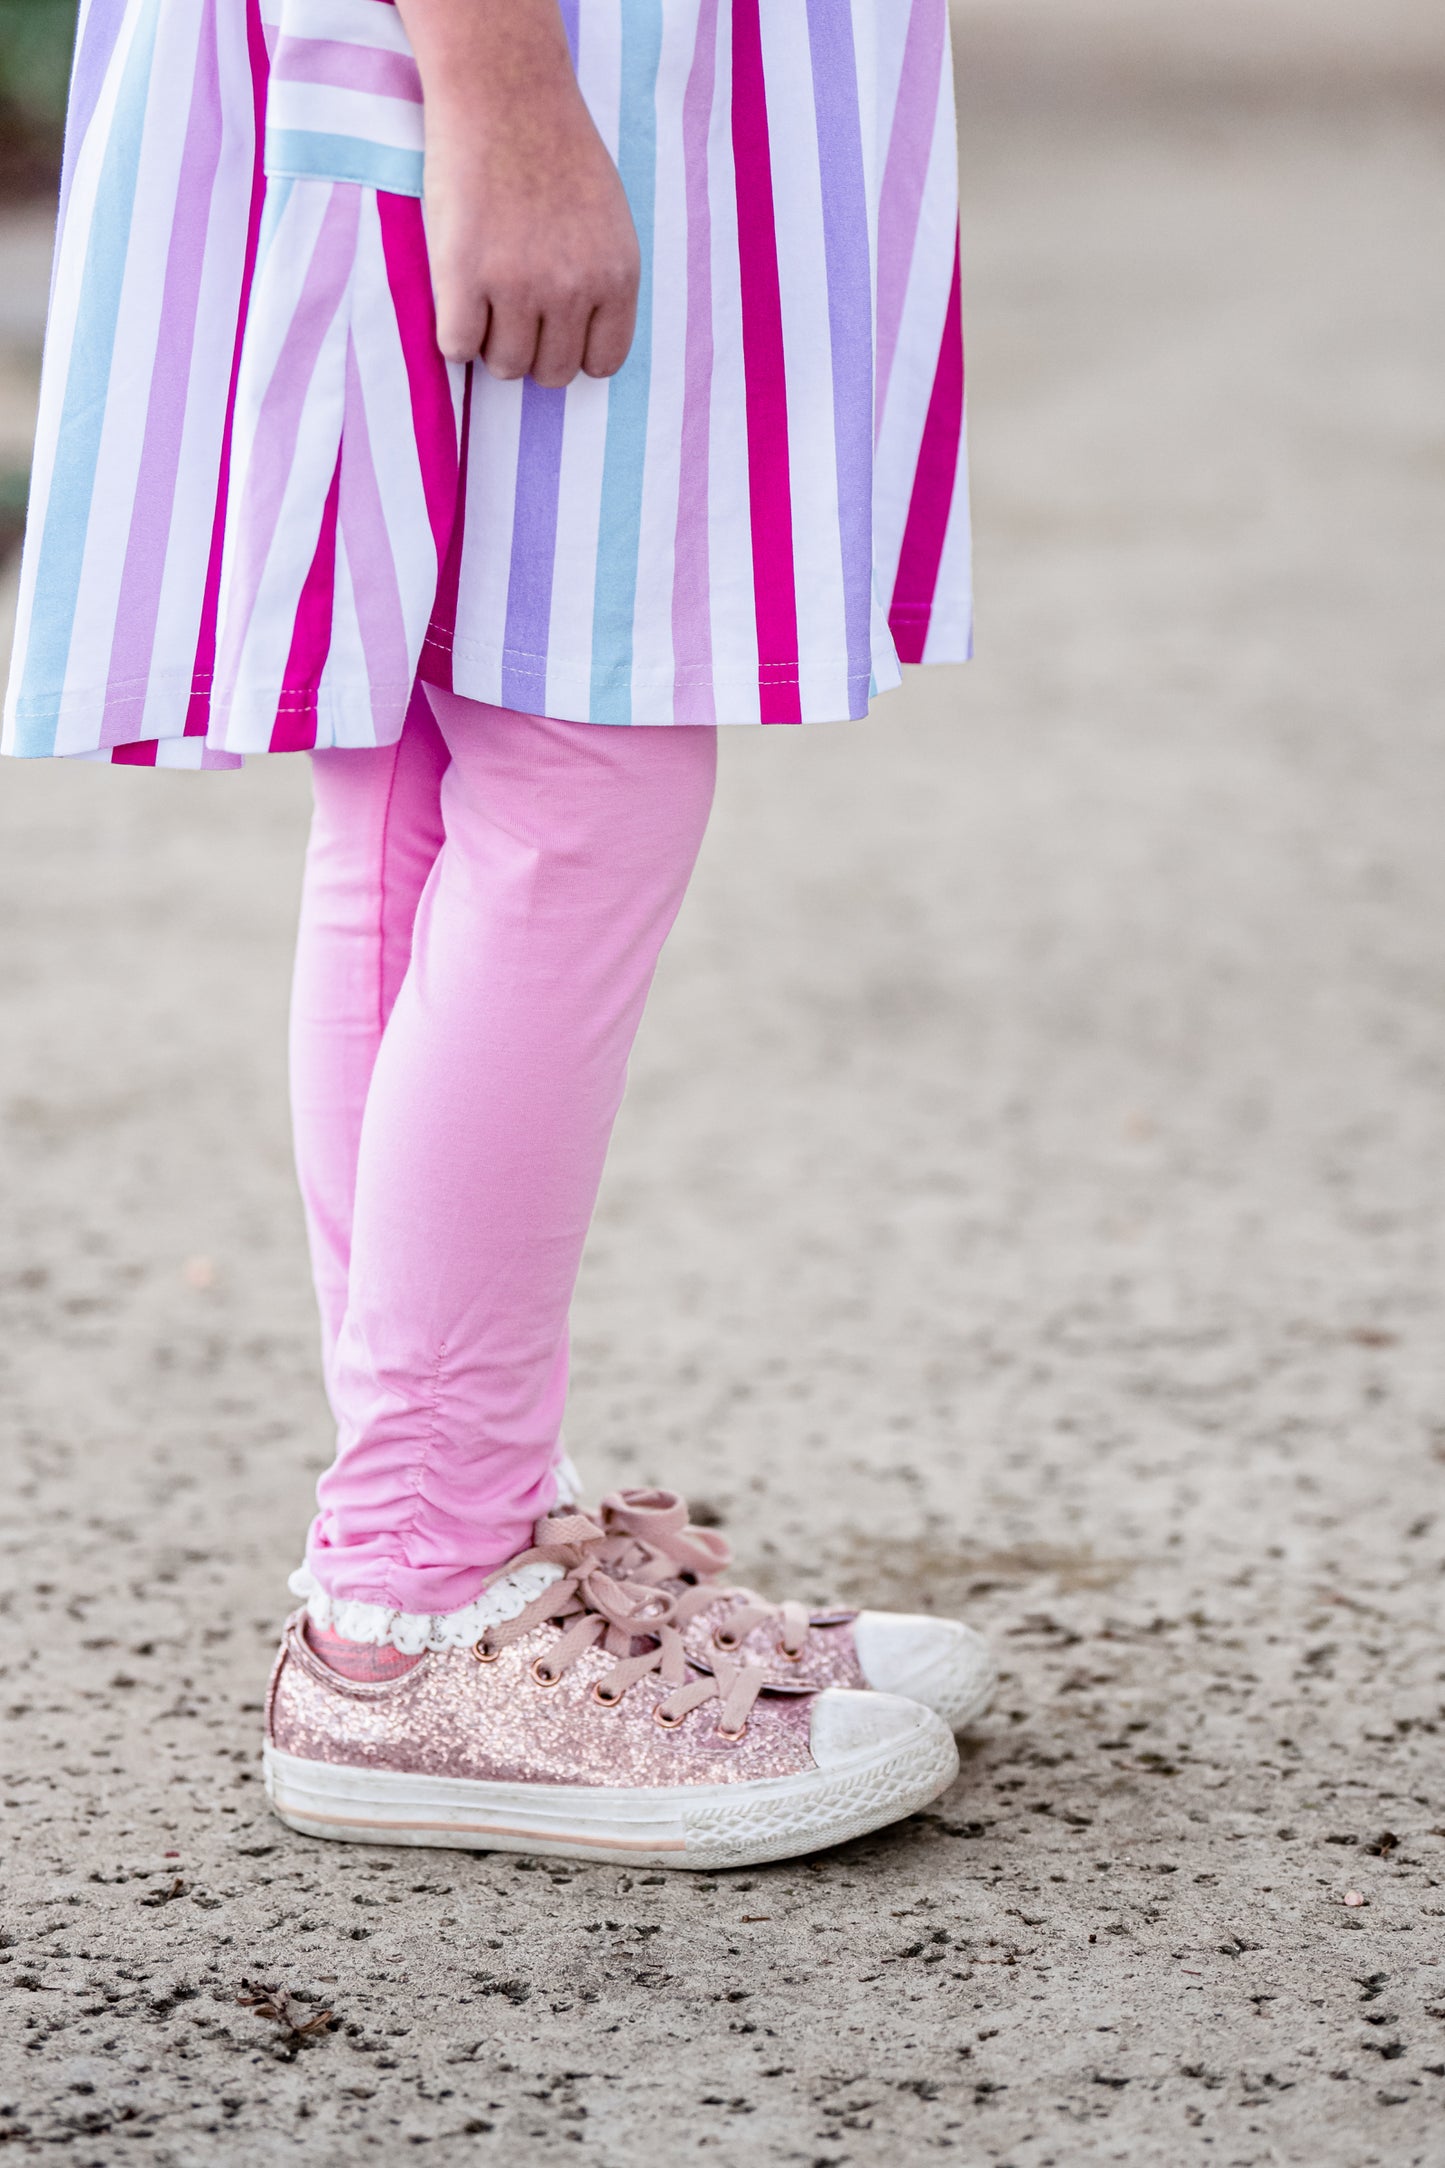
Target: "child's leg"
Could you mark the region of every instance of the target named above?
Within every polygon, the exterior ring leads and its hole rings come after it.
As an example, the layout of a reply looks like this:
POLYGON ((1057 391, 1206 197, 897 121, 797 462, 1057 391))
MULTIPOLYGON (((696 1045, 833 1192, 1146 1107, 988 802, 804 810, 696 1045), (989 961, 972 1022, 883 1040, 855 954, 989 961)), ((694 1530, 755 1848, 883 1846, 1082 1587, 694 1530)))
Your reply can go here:
POLYGON ((416 906, 442 841, 439 789, 450 756, 425 696, 417 696, 399 744, 374 750, 328 750, 313 759, 315 806, 306 862, 291 1013, 290 1074, 296 1157, 321 1318, 324 1369, 329 1391, 335 1346, 346 1303, 357 1158, 364 1107, 382 1034, 409 962, 416 906))
POLYGON ((682 900, 706 824, 714 783, 715 733, 708 728, 633 729, 552 721, 432 694, 451 760, 441 787, 446 839, 418 909, 410 962, 376 1059, 360 1140, 348 1304, 334 1367, 339 1456, 321 1484, 308 1561, 327 1594, 408 1612, 443 1613, 471 1602, 486 1575, 527 1544, 534 1519, 551 1504, 567 1369, 567 1314, 631 1048, 661 947, 682 900))

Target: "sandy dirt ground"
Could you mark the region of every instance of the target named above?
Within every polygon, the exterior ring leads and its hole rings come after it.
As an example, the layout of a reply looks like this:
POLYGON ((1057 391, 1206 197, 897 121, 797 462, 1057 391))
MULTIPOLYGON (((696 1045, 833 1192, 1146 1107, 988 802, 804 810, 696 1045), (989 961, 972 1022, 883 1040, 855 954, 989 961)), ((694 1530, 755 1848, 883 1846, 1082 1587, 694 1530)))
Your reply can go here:
MULTIPOLYGON (((718 822, 647 1023, 580 1297, 571 1445, 592 1482, 675 1481, 728 1517, 747 1569, 767 1587, 962 1611, 998 1636, 1005 1684, 935 1812, 815 1861, 698 1880, 481 1855, 323 1847, 270 1821, 257 1782, 258 1702, 327 1433, 286 1124, 282 1035, 307 779, 297 761, 204 779, 34 767, 0 775, 0 1423, 5 1463, 0 1711, 0 2151, 18 2163, 528 2162, 805 2164, 1417 2168, 1445 2161, 1445 1872, 1441 1286, 1445 1084, 1441 536, 1445 34, 1435 8, 972 0, 960 10, 981 606, 981 659, 886 701, 873 725, 728 744, 718 822), (280 2019, 246 2005, 247 1981, 286 1991, 280 2019)), ((7 430, 27 373, 18 291, 35 264, 34 221, 6 229, 7 430)))

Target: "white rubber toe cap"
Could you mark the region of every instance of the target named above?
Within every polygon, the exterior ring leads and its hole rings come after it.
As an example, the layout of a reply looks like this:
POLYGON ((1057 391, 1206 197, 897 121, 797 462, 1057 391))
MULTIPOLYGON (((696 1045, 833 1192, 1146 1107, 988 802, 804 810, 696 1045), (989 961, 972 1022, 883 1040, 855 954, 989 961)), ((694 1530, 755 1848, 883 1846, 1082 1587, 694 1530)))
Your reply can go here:
POLYGON ((959 1620, 864 1610, 854 1621, 855 1648, 867 1684, 886 1696, 901 1696, 924 1705, 955 1730, 965 1726, 989 1704, 997 1682, 996 1664, 986 1639, 959 1620))
POLYGON ((957 1751, 948 1727, 931 1711, 912 1699, 864 1690, 829 1688, 818 1693, 811 1704, 810 1749, 818 1770, 839 1775, 849 1770, 889 1766, 908 1772, 909 1808, 945 1789, 957 1773, 957 1751), (917 1787, 920 1775, 926 1779, 921 1793, 917 1787))

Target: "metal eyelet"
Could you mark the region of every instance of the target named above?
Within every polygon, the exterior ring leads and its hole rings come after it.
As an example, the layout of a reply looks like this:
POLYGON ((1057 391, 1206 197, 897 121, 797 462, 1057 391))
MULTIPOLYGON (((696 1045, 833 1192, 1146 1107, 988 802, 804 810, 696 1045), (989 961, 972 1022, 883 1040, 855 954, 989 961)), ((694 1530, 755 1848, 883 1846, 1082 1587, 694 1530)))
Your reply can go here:
POLYGON ((783 1644, 779 1642, 776 1652, 778 1660, 795 1664, 804 1661, 807 1651, 803 1649, 789 1651, 783 1644))
POLYGON ((685 1717, 680 1715, 670 1715, 666 1714, 661 1704, 655 1706, 652 1713, 653 1721, 665 1730, 675 1729, 685 1721, 685 1717))
POLYGON ((540 1656, 529 1667, 531 1677, 537 1685, 545 1690, 552 1690, 560 1684, 563 1675, 560 1671, 553 1672, 540 1656))
POLYGON ((714 1633, 713 1640, 714 1647, 725 1653, 730 1653, 736 1650, 740 1644, 738 1636, 719 1630, 714 1633))
POLYGON ((716 1737, 729 1743, 736 1743, 742 1740, 746 1732, 746 1724, 735 1730, 730 1730, 719 1725, 714 1728, 716 1737))
POLYGON ((620 1705, 624 1695, 620 1692, 608 1693, 603 1691, 603 1682, 595 1682, 592 1688, 592 1697, 597 1703, 605 1708, 614 1708, 620 1705))
POLYGON ((498 1649, 488 1648, 483 1637, 473 1645, 472 1652, 474 1659, 480 1663, 489 1664, 498 1661, 502 1652, 498 1649))

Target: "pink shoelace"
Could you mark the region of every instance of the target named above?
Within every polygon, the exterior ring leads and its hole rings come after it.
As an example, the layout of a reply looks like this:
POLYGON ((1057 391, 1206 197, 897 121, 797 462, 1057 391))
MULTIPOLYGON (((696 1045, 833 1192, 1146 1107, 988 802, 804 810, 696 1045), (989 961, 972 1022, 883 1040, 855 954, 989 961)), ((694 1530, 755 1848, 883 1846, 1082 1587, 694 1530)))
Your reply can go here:
MULTIPOLYGON (((694 1617, 734 1592, 718 1584, 731 1559, 731 1547, 718 1531, 692 1525, 685 1502, 676 1492, 639 1490, 609 1494, 602 1502, 600 1517, 609 1541, 604 1555, 610 1570, 622 1574, 631 1586, 668 1589, 672 1596, 674 1621, 684 1630, 694 1617)), ((726 1621, 713 1636, 714 1648, 725 1653, 737 1648, 754 1628, 776 1620, 780 1655, 788 1661, 800 1661, 806 1652, 812 1615, 796 1600, 773 1604, 749 1595, 729 1611, 726 1621)))
POLYGON ((544 1621, 563 1627, 561 1639, 531 1666, 533 1679, 545 1688, 556 1684, 580 1655, 596 1646, 617 1659, 612 1669, 593 1686, 594 1698, 604 1707, 615 1706, 637 1682, 654 1674, 672 1690, 657 1706, 654 1719, 665 1728, 675 1728, 695 1709, 716 1698, 719 1703, 717 1730, 721 1738, 740 1739, 767 1675, 758 1667, 721 1658, 708 1674, 699 1675, 689 1661, 683 1642, 676 1594, 623 1573, 606 1530, 579 1512, 549 1516, 537 1523, 535 1547, 507 1563, 506 1574, 528 1563, 555 1564, 562 1575, 510 1622, 489 1629, 476 1644, 475 1655, 485 1663, 544 1621))

